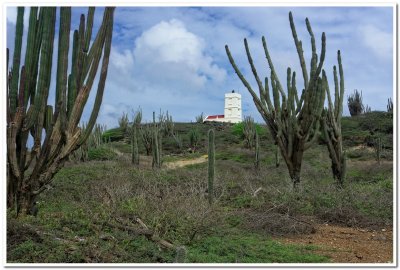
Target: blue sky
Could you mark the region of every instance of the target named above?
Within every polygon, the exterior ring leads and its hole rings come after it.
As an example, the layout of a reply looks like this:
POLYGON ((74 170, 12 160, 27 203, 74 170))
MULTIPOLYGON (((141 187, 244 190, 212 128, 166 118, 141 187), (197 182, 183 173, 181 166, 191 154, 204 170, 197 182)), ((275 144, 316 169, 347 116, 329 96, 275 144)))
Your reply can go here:
MULTIPOLYGON (((327 72, 331 90, 333 90, 333 65, 337 65, 336 58, 337 49, 341 49, 344 72, 346 97, 356 89, 362 90, 364 103, 369 105, 373 110, 386 110, 387 99, 393 95, 393 9, 389 7, 131 7, 118 7, 115 12, 115 21, 111 56, 104 98, 98 121, 110 127, 116 126, 123 112, 130 113, 140 106, 143 110, 145 122, 151 119, 153 111, 168 110, 175 120, 189 122, 202 112, 206 114, 223 114, 224 94, 234 89, 242 95, 243 116, 252 115, 258 122, 262 120, 249 94, 235 74, 227 58, 224 47, 227 43, 238 65, 248 80, 256 90, 256 85, 246 58, 243 42, 243 38, 247 38, 260 78, 270 74, 264 55, 261 40, 262 35, 266 37, 271 56, 281 82, 286 82, 286 70, 288 65, 300 75, 301 71, 289 24, 288 16, 289 10, 293 13, 298 35, 303 42, 304 51, 307 64, 309 64, 311 52, 309 36, 305 24, 305 18, 309 17, 317 42, 317 51, 320 51, 320 37, 324 30, 327 38, 327 50, 324 68, 327 72)), ((16 8, 7 8, 7 47, 13 48, 16 14, 16 8)), ((77 28, 80 13, 86 13, 86 8, 73 8, 73 29, 77 28)), ((83 116, 85 122, 90 114, 96 88, 94 87, 83 116)), ((102 16, 103 8, 96 9, 95 25, 99 26, 102 16)), ((53 81, 48 103, 53 103, 55 85, 53 81)), ((298 89, 303 85, 301 76, 297 76, 298 89)), ((344 103, 344 114, 349 115, 347 105, 344 103)), ((29 13, 27 9, 25 15, 26 23, 29 13)))

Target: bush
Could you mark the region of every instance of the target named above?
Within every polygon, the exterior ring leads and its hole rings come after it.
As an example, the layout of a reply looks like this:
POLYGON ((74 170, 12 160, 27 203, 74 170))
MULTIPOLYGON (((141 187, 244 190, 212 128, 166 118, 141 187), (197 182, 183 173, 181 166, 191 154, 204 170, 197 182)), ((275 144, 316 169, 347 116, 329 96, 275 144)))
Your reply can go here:
POLYGON ((107 142, 112 141, 119 141, 123 139, 125 135, 125 132, 123 128, 117 127, 119 128, 110 129, 104 132, 102 135, 103 140, 107 142))
POLYGON ((93 149, 89 149, 88 154, 89 161, 90 160, 112 160, 116 158, 117 157, 117 153, 116 155, 115 151, 108 147, 103 147, 105 146, 93 149))
MULTIPOLYGON (((233 134, 243 139, 244 139, 244 123, 242 122, 238 123, 236 123, 236 124, 232 126, 232 134, 233 134)), ((259 136, 263 136, 265 134, 265 130, 260 124, 256 123, 255 122, 256 131, 259 136)))

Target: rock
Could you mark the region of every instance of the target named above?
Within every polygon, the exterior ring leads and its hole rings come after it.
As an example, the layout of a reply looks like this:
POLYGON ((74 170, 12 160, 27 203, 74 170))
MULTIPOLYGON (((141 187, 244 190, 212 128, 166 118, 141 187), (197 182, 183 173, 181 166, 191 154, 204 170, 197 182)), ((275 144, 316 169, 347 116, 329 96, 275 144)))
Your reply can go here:
POLYGON ((100 239, 106 241, 111 241, 116 239, 111 235, 107 234, 103 234, 99 236, 100 239))

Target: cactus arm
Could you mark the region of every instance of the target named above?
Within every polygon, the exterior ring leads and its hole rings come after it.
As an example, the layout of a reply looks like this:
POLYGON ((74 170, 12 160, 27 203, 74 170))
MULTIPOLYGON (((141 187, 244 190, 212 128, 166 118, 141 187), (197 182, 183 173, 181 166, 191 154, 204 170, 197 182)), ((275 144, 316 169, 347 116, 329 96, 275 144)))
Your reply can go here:
POLYGON ((78 38, 78 32, 79 31, 75 30, 73 36, 72 60, 71 67, 71 72, 69 76, 68 77, 68 94, 67 99, 68 99, 67 104, 68 120, 70 117, 77 93, 76 76, 77 69, 76 68, 76 64, 78 56, 78 38))
POLYGON ((325 32, 322 33, 321 42, 321 50, 319 63, 316 71, 314 80, 318 77, 321 72, 325 58, 326 46, 326 39, 325 32))
POLYGON ((275 109, 272 104, 270 96, 269 86, 268 81, 268 77, 265 77, 265 86, 264 99, 266 100, 267 108, 268 108, 270 112, 275 110, 275 109))
POLYGON ((299 58, 303 76, 304 84, 304 88, 307 89, 308 87, 308 76, 306 64, 305 62, 303 50, 301 41, 299 41, 297 35, 295 26, 293 21, 293 17, 291 12, 289 12, 289 18, 292 34, 295 44, 299 58))
POLYGON ((83 50, 84 49, 85 37, 85 18, 84 14, 81 14, 80 19, 80 21, 78 33, 78 47, 76 63, 76 79, 75 77, 76 83, 76 88, 77 94, 79 94, 85 75, 86 74, 82 74, 83 65, 84 57, 85 59, 85 54, 83 50))
POLYGON ((29 24, 27 40, 27 45, 25 57, 26 77, 27 78, 24 96, 24 106, 26 107, 28 102, 30 91, 31 93, 31 88, 33 77, 34 69, 33 71, 32 63, 34 62, 35 48, 35 42, 37 29, 38 19, 37 21, 38 8, 36 7, 31 7, 30 9, 29 24))
POLYGON ((335 120, 337 115, 337 114, 339 110, 338 106, 339 102, 339 86, 337 74, 337 70, 335 65, 334 64, 333 71, 334 78, 335 92, 335 99, 334 108, 335 120))
POLYGON ((89 7, 87 19, 86 26, 85 40, 83 49, 85 53, 89 51, 88 50, 90 43, 92 34, 93 22, 95 10, 95 7, 89 7))
MULTIPOLYGON (((248 60, 249 63, 251 67, 252 72, 256 80, 257 84, 259 88, 260 94, 260 98, 262 98, 262 94, 264 90, 264 88, 260 79, 257 73, 257 71, 254 65, 253 61, 249 48, 247 40, 248 39, 244 39, 244 42, 246 53, 248 60)), ((262 104, 264 104, 263 101, 262 104)), ((268 110, 268 107, 267 108, 268 110)))
POLYGON ((111 47, 112 35, 113 24, 114 12, 115 7, 107 7, 105 11, 105 15, 104 16, 107 20, 105 38, 104 48, 104 52, 101 70, 100 74, 100 78, 98 84, 97 92, 93 109, 88 122, 87 128, 80 138, 79 143, 80 144, 85 141, 89 135, 96 121, 102 101, 105 85, 107 75, 109 59, 111 47))
POLYGON ((12 117, 15 114, 17 106, 18 84, 19 80, 20 64, 21 53, 22 45, 23 27, 24 7, 18 7, 15 37, 14 50, 13 61, 12 72, 11 70, 12 75, 10 85, 10 91, 9 95, 10 103, 10 113, 12 117))
POLYGON ((40 59, 40 68, 38 78, 34 103, 35 106, 31 116, 28 121, 27 128, 30 128, 35 124, 39 125, 35 128, 37 133, 41 138, 41 130, 43 126, 44 114, 44 104, 46 104, 48 95, 51 78, 52 57, 53 53, 54 34, 55 26, 55 21, 56 7, 52 8, 43 8, 43 30, 41 46, 40 59))
MULTIPOLYGON (((19 86, 18 101, 17 105, 19 108, 23 108, 24 106, 24 99, 26 84, 26 70, 25 66, 22 66, 21 71, 20 81, 19 86)), ((23 110, 23 111, 25 115, 25 107, 23 110)))
POLYGON ((237 75, 244 85, 248 90, 252 96, 254 101, 265 114, 268 114, 268 111, 264 104, 263 105, 260 99, 259 99, 257 95, 252 88, 238 68, 230 52, 228 45, 225 45, 226 52, 229 60, 237 75))
POLYGON ((71 15, 71 7, 60 7, 60 18, 59 37, 58 52, 57 73, 56 94, 55 105, 56 105, 55 109, 60 111, 59 105, 62 101, 63 110, 64 110, 66 99, 67 74, 68 64, 69 40, 70 35, 71 15))
MULTIPOLYGON (((286 95, 277 76, 273 63, 268 50, 266 40, 264 36, 263 35, 262 40, 264 50, 269 66, 271 70, 271 78, 273 73, 273 75, 276 81, 276 85, 280 93, 281 93, 283 102, 285 102, 286 98, 286 95)), ((272 78, 271 79, 272 81, 272 78)))
POLYGON ((344 79, 342 63, 340 50, 338 50, 337 56, 339 68, 340 84, 340 89, 339 100, 338 109, 336 117, 336 121, 339 123, 342 116, 343 106, 344 88, 344 79))

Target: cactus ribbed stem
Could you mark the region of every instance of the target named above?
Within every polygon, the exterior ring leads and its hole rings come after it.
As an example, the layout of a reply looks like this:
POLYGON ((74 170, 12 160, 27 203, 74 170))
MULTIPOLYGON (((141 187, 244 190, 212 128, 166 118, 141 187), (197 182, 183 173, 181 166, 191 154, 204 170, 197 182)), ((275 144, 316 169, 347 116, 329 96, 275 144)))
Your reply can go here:
POLYGON ((258 132, 255 132, 255 169, 258 170, 259 170, 260 162, 260 145, 258 132))
POLYGON ((138 131, 136 126, 135 124, 132 128, 132 135, 131 139, 132 143, 132 163, 135 165, 139 165, 139 159, 138 142, 138 131))
POLYGON ((214 130, 212 129, 208 131, 208 200, 210 205, 214 204, 213 203, 214 197, 214 192, 215 172, 215 137, 214 130))

